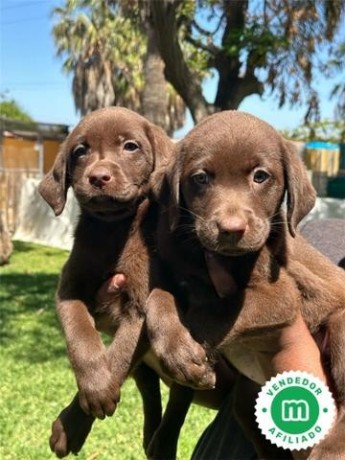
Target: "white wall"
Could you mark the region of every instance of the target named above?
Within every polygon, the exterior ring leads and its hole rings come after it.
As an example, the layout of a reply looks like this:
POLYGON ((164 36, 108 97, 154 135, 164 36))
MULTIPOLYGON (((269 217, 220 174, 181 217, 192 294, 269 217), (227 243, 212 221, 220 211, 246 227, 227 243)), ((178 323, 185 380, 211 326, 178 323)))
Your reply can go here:
POLYGON ((77 202, 74 197, 72 190, 69 190, 66 205, 63 212, 60 216, 56 217, 53 211, 40 195, 37 188, 40 181, 36 179, 28 179, 24 182, 21 194, 19 213, 18 226, 13 237, 14 240, 18 240, 43 244, 64 249, 71 249, 73 241, 74 230, 79 214, 79 208, 77 202))
MULTIPOLYGON (((73 242, 73 238, 74 228, 78 218, 79 212, 79 208, 71 190, 69 190, 66 206, 63 212, 59 217, 55 217, 53 212, 48 205, 41 197, 38 192, 37 188, 39 181, 35 179, 27 179, 24 184, 21 195, 19 218, 19 225, 13 237, 14 240, 18 240, 44 244, 65 249, 71 249, 73 242)), ((340 218, 345 219, 345 200, 329 198, 318 198, 314 208, 311 212, 304 220, 304 222, 312 219, 331 218, 340 218)))

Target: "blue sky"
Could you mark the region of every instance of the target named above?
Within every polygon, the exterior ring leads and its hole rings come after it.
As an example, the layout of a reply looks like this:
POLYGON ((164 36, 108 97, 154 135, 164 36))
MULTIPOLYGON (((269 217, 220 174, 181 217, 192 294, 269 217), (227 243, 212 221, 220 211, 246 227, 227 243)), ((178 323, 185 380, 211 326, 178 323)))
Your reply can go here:
MULTIPOLYGON (((6 91, 7 96, 16 100, 36 121, 67 124, 72 126, 76 124, 80 117, 75 111, 71 90, 71 77, 64 74, 61 68, 62 62, 55 54, 55 50, 51 32, 53 21, 50 15, 52 8, 61 4, 61 0, 0 0, 0 93, 6 91)), ((294 109, 285 108, 279 111, 276 103, 269 95, 262 99, 254 95, 244 100, 239 109, 256 115, 270 123, 278 129, 294 128, 303 120, 304 108, 294 109)), ((329 102, 330 82, 320 78, 319 85, 322 102, 322 118, 333 118, 333 103, 329 102)), ((215 83, 213 79, 205 85, 205 93, 208 99, 212 99, 215 89, 215 83)), ((186 127, 181 133, 193 126, 189 116, 186 127)))

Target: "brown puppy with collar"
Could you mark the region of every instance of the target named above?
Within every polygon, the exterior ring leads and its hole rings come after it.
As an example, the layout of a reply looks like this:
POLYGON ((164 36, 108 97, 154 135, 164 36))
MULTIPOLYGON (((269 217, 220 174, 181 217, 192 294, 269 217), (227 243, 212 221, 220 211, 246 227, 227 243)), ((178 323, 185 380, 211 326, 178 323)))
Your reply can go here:
MULTIPOLYGON (((144 325, 144 306, 151 289, 159 278, 150 246, 151 222, 156 222, 147 198, 151 174, 169 158, 173 151, 173 144, 163 131, 135 113, 124 108, 113 107, 96 111, 86 116, 66 139, 51 170, 40 184, 39 191, 58 216, 63 211, 66 199, 67 190, 71 186, 80 205, 81 213, 75 233, 75 241, 68 260, 63 268, 57 294, 57 310, 67 344, 68 355, 74 371, 79 392, 72 404, 74 412, 68 410, 53 428, 51 447, 60 456, 66 455, 70 449, 68 436, 74 437, 74 433, 66 433, 62 422, 70 417, 73 431, 73 417, 84 412, 90 416, 86 418, 85 436, 90 428, 94 417, 102 418, 113 413, 119 398, 120 388, 125 378, 149 348, 144 325), (115 293, 111 303, 99 304, 96 297, 104 281, 116 273, 124 274, 126 278, 126 292, 119 295, 115 293), (97 331, 109 333, 114 339, 107 351, 97 331)), ((212 382, 204 348, 194 341, 187 330, 177 318, 168 325, 175 343, 168 342, 170 354, 158 343, 155 349, 163 367, 171 372, 174 379, 182 383, 209 386, 212 382)))
MULTIPOLYGON (((314 205, 315 195, 302 164, 291 143, 287 142, 269 125, 251 115, 230 111, 213 115, 199 124, 179 143, 178 152, 160 198, 167 211, 161 213, 158 235, 159 254, 175 276, 176 285, 184 284, 188 302, 187 323, 196 339, 221 353, 248 379, 261 384, 285 367, 281 365, 286 354, 300 353, 299 343, 285 343, 283 331, 302 316, 310 331, 321 345, 320 351, 326 363, 329 358, 328 371, 339 407, 340 417, 335 427, 326 439, 313 449, 310 458, 342 460, 345 454, 345 425, 344 421, 345 387, 345 274, 314 249, 300 236, 296 234, 296 226, 314 205), (285 212, 283 205, 285 194, 287 199, 285 212)), ((269 449, 255 428, 254 401, 243 422, 260 455, 265 458, 275 458, 276 454, 269 449)), ((169 432, 169 422, 165 419, 150 447, 153 457, 160 458, 160 450, 164 444, 160 438, 169 432)), ((148 302, 147 315, 148 330, 156 330, 155 317, 151 317, 148 302)), ((165 306, 164 314, 175 316, 174 306, 165 306)), ((241 399, 245 399, 245 385, 238 385, 241 399)), ((176 423, 171 413, 170 424, 176 423)))

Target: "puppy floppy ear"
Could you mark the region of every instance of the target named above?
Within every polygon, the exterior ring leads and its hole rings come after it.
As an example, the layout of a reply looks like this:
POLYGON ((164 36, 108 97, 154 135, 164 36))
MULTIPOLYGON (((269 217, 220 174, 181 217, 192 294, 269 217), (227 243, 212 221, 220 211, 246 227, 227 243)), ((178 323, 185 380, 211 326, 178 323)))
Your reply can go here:
POLYGON ((174 160, 172 167, 168 172, 167 176, 168 180, 169 188, 169 195, 168 212, 169 216, 170 230, 173 231, 177 228, 180 218, 180 212, 181 192, 180 188, 182 167, 182 159, 180 155, 178 155, 174 160))
POLYGON ((285 180, 285 187, 287 191, 287 216, 289 232, 293 236, 295 236, 298 223, 307 215, 314 206, 316 198, 316 192, 309 179, 304 165, 302 161, 299 157, 296 149, 292 142, 283 139, 284 148, 283 157, 283 161, 285 180))
POLYGON ((150 188, 151 198, 159 203, 168 213, 170 230, 174 231, 177 227, 179 219, 180 182, 180 166, 178 158, 170 158, 170 161, 168 161, 157 170, 152 173, 150 183, 150 188))
POLYGON ((70 185, 67 180, 67 159, 68 153, 66 144, 66 140, 61 147, 56 158, 51 170, 46 175, 40 183, 38 189, 40 194, 53 210, 56 216, 61 214, 65 206, 68 187, 70 185))
POLYGON ((170 138, 164 131, 163 129, 151 123, 147 134, 149 139, 152 146, 154 161, 153 170, 157 170, 168 161, 171 157, 174 151, 174 142, 170 138))

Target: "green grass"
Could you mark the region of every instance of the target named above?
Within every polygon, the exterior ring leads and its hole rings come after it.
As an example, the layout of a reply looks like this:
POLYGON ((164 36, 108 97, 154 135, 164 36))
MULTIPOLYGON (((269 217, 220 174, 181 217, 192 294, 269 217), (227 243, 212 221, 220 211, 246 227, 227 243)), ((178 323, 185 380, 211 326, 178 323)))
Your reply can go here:
MULTIPOLYGON (((32 460, 55 459, 48 446, 51 424, 64 405, 68 404, 76 389, 73 375, 68 362, 64 342, 55 312, 54 297, 59 272, 68 255, 66 251, 27 243, 15 242, 15 248, 10 264, 0 269, 0 308, 1 340, 0 363, 0 459, 5 460, 32 460)), ((98 420, 77 459, 83 460, 140 460, 145 458, 142 448, 142 421, 141 400, 133 381, 129 379, 123 387, 121 402, 114 416, 103 421, 98 420)), ((182 460, 188 460, 199 435, 216 413, 193 405, 189 413, 180 438, 178 456, 182 460)), ((163 396, 166 401, 167 392, 163 388, 163 396)))

